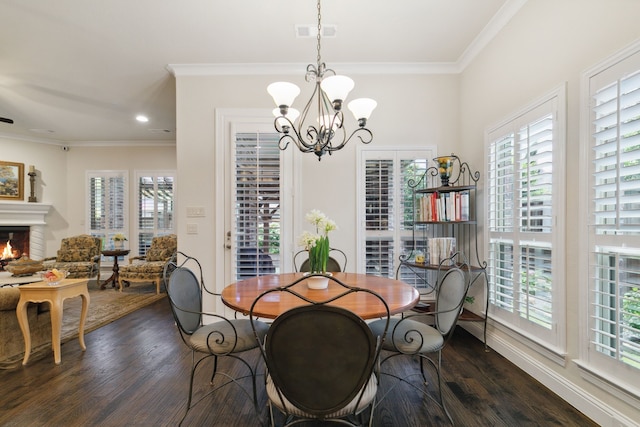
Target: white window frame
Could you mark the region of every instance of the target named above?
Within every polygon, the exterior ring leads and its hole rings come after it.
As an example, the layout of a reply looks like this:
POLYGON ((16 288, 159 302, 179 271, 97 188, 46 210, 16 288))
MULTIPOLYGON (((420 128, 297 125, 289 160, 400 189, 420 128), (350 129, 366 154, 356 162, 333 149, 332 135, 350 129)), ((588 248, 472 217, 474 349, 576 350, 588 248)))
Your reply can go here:
MULTIPOLYGON (((565 255, 564 220, 565 216, 565 168, 566 134, 566 84, 562 84, 485 131, 485 156, 487 160, 485 167, 486 186, 485 219, 490 220, 491 199, 490 144, 509 134, 517 135, 520 129, 547 114, 552 114, 553 126, 553 161, 552 178, 553 182, 552 207, 552 233, 533 233, 520 230, 520 217, 516 206, 518 198, 517 178, 518 170, 514 170, 513 211, 513 226, 511 231, 493 231, 489 223, 484 232, 485 249, 489 262, 488 269, 490 285, 490 295, 489 316, 506 330, 511 335, 562 366, 566 356, 565 255), (520 273, 519 263, 520 251, 523 247, 531 246, 551 248, 552 282, 552 291, 551 328, 547 329, 519 315, 517 311, 508 311, 497 306, 494 299, 495 285, 491 279, 492 267, 490 253, 492 241, 508 241, 514 244, 514 277, 519 277, 520 273)), ((519 296, 520 290, 513 284, 514 300, 519 296)))
MULTIPOLYGON (((86 202, 85 221, 85 229, 87 234, 97 236, 102 238, 102 245, 103 249, 113 249, 113 244, 111 237, 117 233, 121 233, 128 237, 129 223, 129 194, 128 190, 129 184, 129 171, 125 170, 87 170, 85 180, 86 202), (91 230, 91 221, 92 191, 90 181, 93 178, 123 178, 123 187, 124 191, 123 200, 123 227, 110 229, 106 228, 99 230, 91 230)), ((103 260, 108 263, 107 259, 103 260)))
MULTIPOLYGON (((136 212, 133 225, 133 231, 129 237, 129 248, 133 250, 131 255, 145 255, 142 253, 138 253, 140 248, 139 235, 142 233, 152 233, 154 237, 172 234, 176 234, 176 220, 177 208, 176 204, 177 198, 176 192, 177 186, 177 174, 175 170, 135 170, 134 199, 136 208, 136 212), (154 209, 154 225, 153 229, 140 229, 140 211, 139 207, 140 199, 139 195, 140 191, 140 178, 145 176, 153 177, 155 179, 159 177, 166 177, 168 176, 173 178, 173 213, 172 228, 158 228, 157 214, 157 209, 154 209)), ((157 204, 157 199, 154 199, 154 204, 157 204)), ((154 181, 154 186, 157 185, 157 181, 154 181)))
MULTIPOLYGON (((609 247, 616 254, 640 256, 640 233, 612 233, 605 235, 597 235, 594 217, 593 177, 594 173, 592 154, 594 142, 594 124, 592 90, 597 91, 640 70, 640 42, 636 42, 587 70, 581 75, 580 155, 580 181, 579 200, 580 212, 585 212, 580 218, 579 246, 581 250, 579 258, 579 283, 581 287, 579 294, 580 338, 580 354, 576 364, 580 367, 583 378, 634 407, 640 407, 640 368, 634 367, 611 356, 601 353, 593 342, 594 321, 592 317, 594 304, 593 259, 596 248, 609 247)), ((619 304, 616 317, 620 315, 619 304)), ((614 272, 620 271, 615 267, 614 272)))
POLYGON ((357 227, 356 236, 357 240, 356 251, 356 271, 363 274, 367 273, 366 246, 367 237, 375 236, 391 238, 394 245, 393 278, 399 265, 399 257, 402 253, 402 239, 411 235, 412 229, 402 230, 401 224, 402 218, 401 208, 402 180, 400 176, 400 161, 406 159, 427 158, 430 163, 437 153, 435 146, 422 146, 420 147, 407 147, 399 148, 395 147, 357 148, 357 188, 356 192, 357 208, 357 224, 365 224, 366 219, 365 210, 365 179, 366 161, 374 159, 386 159, 394 161, 394 193, 393 197, 395 210, 395 220, 392 230, 367 233, 364 227, 357 227))

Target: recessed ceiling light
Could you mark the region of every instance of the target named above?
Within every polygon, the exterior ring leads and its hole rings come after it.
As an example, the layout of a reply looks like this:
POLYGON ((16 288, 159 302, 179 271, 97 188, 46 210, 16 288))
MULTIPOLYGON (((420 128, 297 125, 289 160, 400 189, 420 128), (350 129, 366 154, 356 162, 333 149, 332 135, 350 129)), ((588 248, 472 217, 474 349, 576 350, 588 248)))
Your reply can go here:
POLYGON ((148 117, 144 115, 137 115, 136 118, 137 121, 140 122, 145 123, 149 121, 148 117))

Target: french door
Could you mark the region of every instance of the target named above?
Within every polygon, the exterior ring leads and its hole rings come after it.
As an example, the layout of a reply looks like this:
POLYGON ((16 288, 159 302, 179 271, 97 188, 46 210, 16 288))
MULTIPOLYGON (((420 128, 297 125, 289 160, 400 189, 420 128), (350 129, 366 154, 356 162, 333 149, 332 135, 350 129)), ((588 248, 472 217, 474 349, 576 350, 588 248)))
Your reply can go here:
POLYGON ((274 130, 272 118, 261 118, 239 117, 227 122, 228 129, 225 145, 225 191, 226 195, 225 244, 225 284, 259 275, 279 273, 290 266, 290 260, 281 254, 291 253, 289 249, 293 243, 291 239, 293 226, 290 215, 292 195, 287 189, 291 187, 291 167, 284 167, 287 159, 286 153, 278 148, 278 135, 274 130))

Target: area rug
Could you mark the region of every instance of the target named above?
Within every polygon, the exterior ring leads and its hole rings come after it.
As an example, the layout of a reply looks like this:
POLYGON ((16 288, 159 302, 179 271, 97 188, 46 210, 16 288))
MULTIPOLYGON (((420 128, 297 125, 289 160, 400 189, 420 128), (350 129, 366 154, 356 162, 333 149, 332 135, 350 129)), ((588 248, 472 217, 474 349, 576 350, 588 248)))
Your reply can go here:
MULTIPOLYGON (((109 285, 106 289, 101 290, 95 280, 91 280, 88 285, 90 297, 88 312, 85 324, 85 335, 120 318, 154 302, 166 297, 166 293, 156 294, 155 284, 147 284, 135 283, 121 292, 109 285)), ((82 303, 81 297, 65 299, 63 306, 63 322, 61 334, 61 344, 78 338, 78 325, 82 303)), ((29 361, 30 363, 52 353, 50 344, 32 349, 29 361)), ((24 354, 15 359, 0 362, 0 369, 11 369, 20 366, 24 354)))
MULTIPOLYGON (((90 299, 87 317, 85 324, 85 334, 97 329, 118 319, 140 308, 150 304, 166 296, 166 293, 156 294, 155 289, 155 284, 144 284, 136 283, 129 287, 125 287, 122 292, 110 286, 101 291, 94 281, 90 281, 89 285, 90 299)), ((61 338, 61 344, 78 337, 78 324, 82 303, 81 297, 65 300, 61 338)))

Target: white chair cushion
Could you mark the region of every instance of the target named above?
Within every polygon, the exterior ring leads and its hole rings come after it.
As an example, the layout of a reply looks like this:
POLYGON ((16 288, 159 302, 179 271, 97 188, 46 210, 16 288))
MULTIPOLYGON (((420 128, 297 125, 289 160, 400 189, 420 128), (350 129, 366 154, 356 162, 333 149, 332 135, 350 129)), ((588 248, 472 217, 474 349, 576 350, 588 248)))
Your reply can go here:
MULTIPOLYGON (((224 321, 219 321, 203 326, 193 333, 190 338, 190 344, 192 348, 200 352, 209 353, 209 347, 214 354, 226 354, 230 352, 240 352, 258 347, 249 319, 233 319, 228 322, 224 321), (237 335, 237 346, 236 343, 236 333, 237 335), (233 328, 233 327, 235 327, 235 334, 233 328)), ((263 339, 269 327, 265 322, 254 322, 260 339, 263 339)))
MULTIPOLYGON (((356 406, 360 393, 344 408, 329 415, 325 418, 340 418, 353 413, 358 413, 364 409, 372 402, 375 397, 377 392, 378 382, 375 374, 372 374, 369 380, 365 385, 364 393, 356 411, 356 406)), ((282 402, 274 385, 270 375, 267 375, 266 384, 266 390, 268 398, 271 402, 283 412, 287 412, 299 417, 312 418, 316 417, 306 413, 293 405, 283 396, 284 403, 287 408, 282 407, 282 402)))
MULTIPOLYGON (((443 336, 434 328, 421 322, 409 319, 391 318, 386 337, 383 346, 383 350, 395 351, 410 354, 434 352, 442 348, 444 341, 443 336)), ((385 324, 385 320, 376 320, 368 324, 375 336, 380 336, 384 328, 385 324)))

